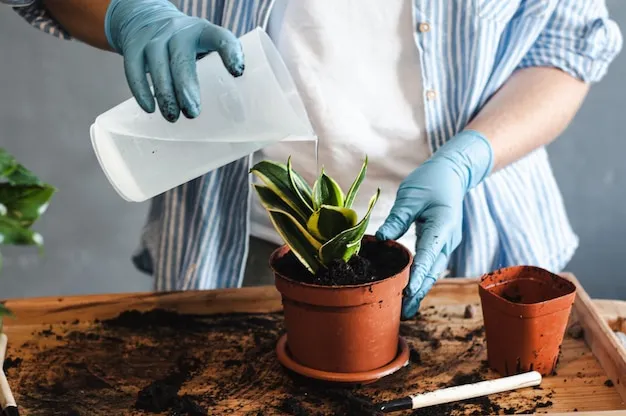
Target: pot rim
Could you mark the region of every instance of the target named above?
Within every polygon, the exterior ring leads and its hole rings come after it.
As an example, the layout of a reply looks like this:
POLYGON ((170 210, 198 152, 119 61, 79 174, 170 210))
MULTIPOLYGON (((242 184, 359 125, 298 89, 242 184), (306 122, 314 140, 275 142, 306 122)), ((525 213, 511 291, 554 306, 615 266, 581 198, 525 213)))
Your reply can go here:
POLYGON ((553 273, 546 269, 540 267, 527 265, 518 265, 494 270, 493 272, 484 274, 480 279, 479 286, 483 291, 495 297, 500 301, 510 305, 521 306, 536 306, 554 302, 570 296, 577 291, 576 285, 569 280, 557 274, 553 273), (519 303, 513 302, 493 292, 493 288, 510 283, 515 280, 535 280, 539 281, 543 280, 532 276, 506 280, 501 282, 493 282, 485 285, 485 281, 499 271, 506 272, 522 269, 536 271, 545 274, 549 274, 552 280, 558 280, 562 285, 567 286, 567 291, 555 297, 537 302, 527 303, 519 303))
MULTIPOLYGON (((502 302, 510 305, 521 306, 527 306, 525 307, 534 306, 539 306, 554 302, 570 296, 577 290, 575 288, 572 290, 565 293, 542 301, 525 303, 513 302, 493 292, 491 289, 503 285, 507 283, 500 283, 487 286, 480 286, 480 289, 485 293, 493 296, 498 299, 502 302)), ((532 279, 524 279, 527 280, 534 280, 532 279)))
MULTIPOLYGON (((573 304, 577 295, 577 289, 575 284, 565 278, 540 267, 532 266, 519 265, 498 269, 490 273, 484 274, 481 278, 478 286, 481 305, 484 311, 488 309, 495 310, 509 316, 525 319, 535 319, 544 316, 559 313, 565 310, 571 310, 573 304), (535 277, 534 280, 542 280, 546 279, 555 280, 564 286, 565 291, 557 296, 537 302, 531 303, 518 303, 510 301, 504 297, 494 292, 492 289, 506 283, 488 282, 498 271, 507 272, 520 271, 524 269, 532 273, 534 271, 539 272, 545 279, 535 277)), ((506 280, 509 282, 516 280, 525 280, 534 279, 532 276, 506 280)))
POLYGON ((322 285, 300 282, 284 275, 276 270, 274 263, 281 254, 285 255, 292 250, 285 244, 284 244, 274 250, 269 258, 269 265, 275 276, 279 277, 293 284, 323 290, 355 289, 378 285, 402 275, 411 265, 413 261, 413 256, 409 249, 395 240, 378 240, 375 236, 369 235, 365 235, 362 240, 368 240, 390 245, 404 252, 407 257, 407 262, 399 271, 383 279, 372 282, 353 285, 338 285, 334 286, 326 285, 322 285))

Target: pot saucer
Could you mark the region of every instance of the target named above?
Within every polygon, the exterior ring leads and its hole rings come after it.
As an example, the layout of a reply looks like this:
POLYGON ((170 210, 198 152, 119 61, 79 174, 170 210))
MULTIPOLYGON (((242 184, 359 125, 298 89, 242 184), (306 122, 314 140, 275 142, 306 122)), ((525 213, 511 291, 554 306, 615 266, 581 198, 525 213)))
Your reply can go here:
POLYGON ((397 371, 408 364, 409 360, 409 347, 405 340, 399 336, 399 348, 395 359, 385 366, 372 370, 364 372, 352 373, 342 373, 330 372, 318 370, 304 366, 296 362, 291 355, 287 346, 287 336, 285 333, 279 340, 276 347, 276 351, 279 362, 288 369, 306 377, 336 383, 365 384, 372 383, 397 371))

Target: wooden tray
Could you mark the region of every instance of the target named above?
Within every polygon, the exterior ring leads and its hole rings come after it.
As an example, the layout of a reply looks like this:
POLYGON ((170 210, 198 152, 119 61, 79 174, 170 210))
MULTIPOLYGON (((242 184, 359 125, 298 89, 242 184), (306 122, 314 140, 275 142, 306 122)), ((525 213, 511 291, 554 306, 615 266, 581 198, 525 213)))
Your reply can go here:
MULTIPOLYGON (((4 302, 18 317, 4 321, 9 343, 5 365, 8 379, 23 415, 101 415, 188 414, 181 411, 199 405, 209 415, 365 414, 360 406, 458 383, 498 376, 485 368, 486 354, 476 279, 444 279, 437 283, 423 304, 418 320, 403 323, 402 334, 413 348, 411 365, 373 385, 345 389, 319 385, 287 373, 276 361, 273 347, 282 329, 280 296, 273 287, 195 292, 117 294, 10 300, 4 302), (180 400, 161 413, 150 413, 138 408, 138 397, 155 397, 152 382, 158 379, 177 386, 174 395, 180 400), (179 313, 205 316, 182 320, 166 313, 142 319, 139 328, 128 328, 124 319, 107 321, 131 310, 142 311, 170 310, 179 313), (467 305, 473 305, 476 312, 472 318, 463 317, 467 305), (182 366, 189 372, 185 379, 176 381, 182 366), (165 329, 155 328, 162 323, 165 329)), ((626 353, 608 327, 620 317, 610 302, 600 302, 612 318, 607 322, 574 277, 566 274, 579 288, 570 324, 582 326, 584 337, 566 336, 556 375, 544 378, 540 389, 528 389, 494 395, 486 399, 412 413, 416 415, 439 414, 534 414, 538 413, 611 415, 626 414, 626 353)), ((138 318, 140 314, 125 314, 124 318, 138 318)))

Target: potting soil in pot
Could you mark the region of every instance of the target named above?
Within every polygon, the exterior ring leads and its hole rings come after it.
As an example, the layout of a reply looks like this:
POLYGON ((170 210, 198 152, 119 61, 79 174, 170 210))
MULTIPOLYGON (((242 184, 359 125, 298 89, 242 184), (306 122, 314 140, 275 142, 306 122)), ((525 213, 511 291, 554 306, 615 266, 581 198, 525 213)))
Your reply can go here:
MULTIPOLYGON (((205 317, 184 315, 158 310, 147 313, 126 312, 111 320, 100 322, 77 322, 43 327, 32 333, 32 340, 22 345, 10 340, 5 369, 17 401, 29 416, 46 415, 170 415, 364 415, 373 414, 370 404, 419 392, 496 377, 485 365, 486 354, 481 317, 465 317, 466 304, 425 309, 417 320, 402 323, 401 333, 411 346, 410 365, 373 385, 340 387, 310 381, 287 373, 277 361, 274 350, 277 339, 283 330, 282 314, 234 314, 205 317)), ((456 415, 529 413, 552 406, 552 391, 546 388, 520 390, 462 402, 403 413, 397 415, 456 415)), ((580 343, 584 341, 568 339, 568 342, 580 343)))
POLYGON ((330 263, 327 268, 321 268, 314 276, 305 268, 291 252, 277 261, 276 270, 283 275, 298 279, 305 283, 329 286, 356 285, 375 282, 397 274, 406 266, 407 262, 404 253, 385 244, 379 243, 364 242, 359 253, 351 258, 348 262, 337 260, 330 263))

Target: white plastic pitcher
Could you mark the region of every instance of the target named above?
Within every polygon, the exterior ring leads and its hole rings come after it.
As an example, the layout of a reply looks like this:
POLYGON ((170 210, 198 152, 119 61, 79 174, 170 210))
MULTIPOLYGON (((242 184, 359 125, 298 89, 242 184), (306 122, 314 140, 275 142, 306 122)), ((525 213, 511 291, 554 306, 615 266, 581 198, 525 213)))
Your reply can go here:
POLYGON ((141 202, 279 141, 316 141, 316 137, 299 94, 288 70, 271 40, 260 27, 240 37, 244 53, 245 67, 243 75, 236 78, 229 74, 217 53, 212 53, 197 62, 197 66, 201 95, 201 115, 191 120, 182 116, 173 124, 164 119, 157 108, 153 114, 144 113, 133 97, 97 117, 90 130, 94 151, 106 176, 121 197, 129 201, 141 202))

